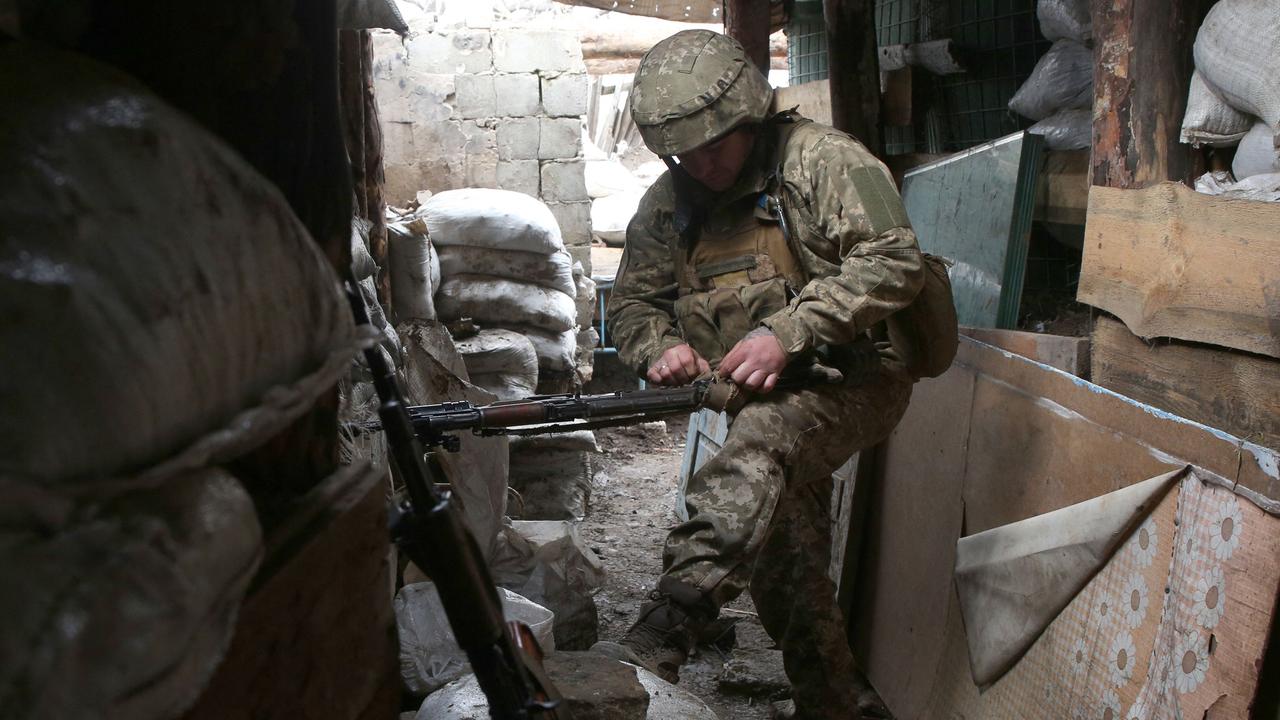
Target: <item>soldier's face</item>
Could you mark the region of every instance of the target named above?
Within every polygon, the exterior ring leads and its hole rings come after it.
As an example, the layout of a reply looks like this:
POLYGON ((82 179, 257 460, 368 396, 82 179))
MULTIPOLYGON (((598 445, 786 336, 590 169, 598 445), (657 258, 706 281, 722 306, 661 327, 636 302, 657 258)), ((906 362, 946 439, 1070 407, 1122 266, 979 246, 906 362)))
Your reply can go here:
POLYGON ((754 140, 754 134, 750 128, 741 127, 716 140, 677 156, 679 163, 693 178, 712 191, 719 192, 726 190, 733 185, 741 171, 751 150, 754 140))

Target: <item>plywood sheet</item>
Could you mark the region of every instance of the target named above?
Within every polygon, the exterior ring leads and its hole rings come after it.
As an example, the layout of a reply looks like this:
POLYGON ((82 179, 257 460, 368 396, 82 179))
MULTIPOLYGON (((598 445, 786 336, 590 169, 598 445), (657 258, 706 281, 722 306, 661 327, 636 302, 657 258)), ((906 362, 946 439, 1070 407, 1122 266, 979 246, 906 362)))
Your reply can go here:
POLYGON ((969 337, 1064 371, 1079 377, 1088 377, 1090 358, 1090 340, 1086 337, 1063 336, 1012 330, 961 327, 961 332, 969 337))
POLYGON ((1222 346, 1280 358, 1280 210, 1280 205, 1206 196, 1177 183, 1165 183, 1141 190, 1092 187, 1078 299, 1117 316, 1136 334, 1143 337, 1167 337, 1222 346))
POLYGON ((1280 360, 1226 349, 1174 341, 1147 342, 1129 332, 1122 322, 1101 315, 1095 324, 1093 356, 1095 370, 1094 381, 1105 387, 1137 400, 1256 442, 1269 448, 1280 449, 1280 360))

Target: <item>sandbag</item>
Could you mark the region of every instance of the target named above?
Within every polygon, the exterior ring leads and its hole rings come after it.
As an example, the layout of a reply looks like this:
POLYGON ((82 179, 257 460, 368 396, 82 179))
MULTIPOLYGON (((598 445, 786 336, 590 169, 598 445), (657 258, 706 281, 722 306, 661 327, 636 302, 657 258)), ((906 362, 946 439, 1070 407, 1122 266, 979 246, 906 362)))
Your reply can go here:
POLYGON ((430 238, 437 246, 462 245, 548 254, 564 249, 561 231, 549 208, 537 199, 519 192, 482 188, 468 188, 441 192, 431 197, 420 209, 420 215, 425 220, 430 238))
POLYGON ((238 607, 262 555, 262 534, 251 499, 237 480, 222 469, 204 469, 168 479, 163 485, 118 496, 111 501, 72 505, 53 499, 18 498, 6 487, 6 506, 20 505, 29 525, 0 524, 0 714, 10 720, 74 718, 84 720, 115 718, 159 720, 181 716, 197 699, 225 653, 233 633, 238 607))
POLYGON ((354 278, 358 281, 374 276, 379 269, 368 248, 368 235, 369 229, 368 222, 360 218, 353 218, 352 223, 351 242, 352 270, 354 278))
POLYGON ((1220 0, 1211 8, 1198 33, 1194 46, 1195 66, 1209 84, 1216 88, 1232 107, 1260 118, 1274 127, 1280 127, 1280 4, 1273 0, 1220 0))
POLYGON ((1010 100, 1008 107, 1020 115, 1035 120, 1042 120, 1060 110, 1091 108, 1093 99, 1093 66, 1092 51, 1080 43, 1070 40, 1059 40, 1040 58, 1029 77, 1010 100))
POLYGON ((1280 150, 1275 146, 1276 134, 1266 123, 1260 122, 1255 124, 1239 143, 1232 165, 1233 174, 1238 181, 1257 175, 1280 173, 1280 150))
POLYGON ((1253 119, 1231 107, 1215 88, 1208 84, 1200 72, 1195 70, 1192 76, 1188 93, 1187 109, 1184 115, 1180 138, 1182 142, 1196 146, 1205 145, 1223 147, 1237 144, 1253 125, 1253 119))
MULTIPOLYGON (((466 654, 457 644, 435 584, 429 581, 406 585, 397 592, 394 603, 400 646, 401 679, 405 688, 411 693, 419 695, 428 694, 471 671, 466 654)), ((518 621, 528 625, 543 652, 555 651, 553 611, 508 590, 498 588, 505 618, 509 621, 518 621)))
POLYGON ((1027 132, 1044 136, 1046 148, 1061 151, 1083 149, 1091 146, 1092 138, 1092 111, 1087 109, 1071 109, 1059 111, 1029 127, 1027 132))
POLYGON ((526 520, 580 520, 584 518, 588 508, 594 471, 591 450, 534 447, 513 445, 511 449, 511 467, 507 484, 520 495, 523 505, 519 518, 526 520))
POLYGON ((536 380, 539 364, 534 343, 522 333, 504 329, 485 329, 470 337, 455 341, 459 352, 462 356, 470 376, 499 373, 533 376, 536 380))
POLYGON ((441 246, 438 251, 442 276, 447 278, 463 274, 487 275, 531 283, 570 295, 576 294, 571 270, 571 258, 567 251, 562 250, 549 254, 464 246, 441 246))
MULTIPOLYGON (((370 324, 379 334, 378 341, 394 365, 398 367, 402 364, 402 345, 397 334, 388 322, 381 304, 378 302, 373 277, 363 279, 358 283, 370 320, 370 324)), ((361 358, 356 362, 364 362, 361 358)))
POLYGON ((510 449, 512 453, 521 454, 550 450, 573 451, 596 453, 601 451, 594 432, 590 430, 579 430, 575 431, 510 438, 510 449))
POLYGON ((1037 0, 1037 16, 1041 31, 1045 38, 1052 40, 1068 39, 1083 43, 1092 37, 1092 33, 1089 0, 1037 0))
POLYGON ((533 284, 479 275, 462 274, 455 276, 444 282, 436 298, 436 307, 441 319, 447 322, 468 317, 482 326, 527 325, 554 332, 563 332, 576 326, 576 309, 573 296, 533 284))
POLYGON ((621 192, 593 200, 591 206, 591 227, 593 236, 612 247, 620 247, 624 244, 628 225, 636 213, 644 193, 642 189, 621 192))
POLYGON ((388 229, 388 262, 391 275, 391 307, 397 323, 436 319, 433 297, 441 274, 440 264, 432 244, 426 235, 409 232, 397 224, 392 224, 388 229))
POLYGON ((552 333, 536 328, 529 327, 525 328, 513 328, 524 335, 532 343, 539 372, 564 373, 573 371, 576 349, 576 330, 570 330, 559 333, 552 333))
POLYGON ((584 180, 588 195, 592 200, 626 192, 643 192, 644 188, 631 172, 618 160, 601 158, 597 160, 589 160, 585 163, 584 174, 584 180))
POLYGON ((502 528, 490 565, 496 585, 513 591, 551 610, 555 615, 554 635, 556 648, 563 650, 586 650, 597 640, 597 611, 593 596, 605 580, 604 568, 600 560, 579 537, 574 523, 553 521, 545 522, 513 521, 502 528))
POLYGON ((524 399, 537 394, 538 377, 535 369, 534 374, 514 373, 473 373, 471 377, 472 384, 494 395, 499 400, 504 401, 524 399))
POLYGON ((0 84, 6 91, 0 114, 0 187, 0 307, 5 308, 0 334, 0 474, 89 492, 121 488, 153 485, 175 470, 236 457, 297 419, 346 372, 355 351, 353 319, 332 267, 276 187, 220 140, 119 72, 84 58, 21 42, 0 44, 0 84))

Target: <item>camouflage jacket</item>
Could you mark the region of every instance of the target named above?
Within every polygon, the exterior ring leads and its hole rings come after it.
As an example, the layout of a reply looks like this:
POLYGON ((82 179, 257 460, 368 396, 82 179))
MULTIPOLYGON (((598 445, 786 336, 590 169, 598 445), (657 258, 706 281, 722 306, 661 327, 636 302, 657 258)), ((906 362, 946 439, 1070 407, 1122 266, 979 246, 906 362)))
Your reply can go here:
MULTIPOLYGON (((829 126, 804 121, 795 128, 778 161, 782 188, 778 191, 791 235, 791 247, 810 279, 788 306, 762 322, 772 330, 791 358, 820 346, 846 344, 913 300, 924 282, 923 261, 903 206, 886 168, 858 142, 829 126)), ((668 348, 683 343, 673 312, 678 290, 672 259, 683 249, 676 221, 676 202, 673 179, 668 171, 648 190, 628 227, 624 253, 608 308, 609 332, 625 363, 641 374, 668 348)), ((764 192, 775 156, 776 126, 767 125, 735 186, 722 193, 693 198, 712 215, 745 196, 764 192)))

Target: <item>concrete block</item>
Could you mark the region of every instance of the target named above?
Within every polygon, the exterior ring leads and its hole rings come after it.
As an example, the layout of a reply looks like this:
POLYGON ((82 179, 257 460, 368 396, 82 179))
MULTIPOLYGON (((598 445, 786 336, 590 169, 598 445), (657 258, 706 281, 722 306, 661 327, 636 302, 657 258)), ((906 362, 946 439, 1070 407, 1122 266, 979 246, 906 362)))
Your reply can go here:
MULTIPOLYGON (((552 211, 558 222, 565 245, 571 249, 577 247, 589 248, 591 243, 590 214, 590 202, 553 202, 547 201, 547 205, 552 211)), ((583 261, 585 268, 589 269, 590 258, 588 253, 585 259, 574 254, 574 258, 583 261)), ((544 174, 543 184, 544 200, 545 201, 546 182, 544 174)))
MULTIPOLYGON (((467 154, 475 154, 485 152, 497 153, 496 122, 490 120, 463 122, 459 125, 465 144, 459 149, 467 154)), ((449 152, 450 148, 441 148, 441 152, 449 152)))
POLYGON ((492 70, 493 62, 490 33, 484 30, 457 29, 447 34, 434 32, 422 33, 406 42, 406 48, 408 53, 407 62, 411 69, 427 73, 480 73, 492 70))
POLYGON ((430 123, 446 121, 452 117, 455 88, 454 74, 435 74, 418 72, 405 66, 400 69, 395 76, 387 79, 375 77, 375 95, 381 120, 385 122, 430 123))
POLYGON ((540 170, 538 160, 513 160, 511 161, 499 161, 497 168, 497 186, 502 189, 521 192, 536 198, 540 198, 540 170))
POLYGON ((469 119, 493 117, 498 114, 496 110, 495 79, 492 74, 457 74, 455 78, 455 100, 456 110, 460 118, 469 119))
POLYGON ((555 118, 541 117, 540 122, 539 159, 546 160, 571 159, 579 157, 581 153, 582 133, 581 120, 577 118, 555 118))
POLYGON ((585 72, 580 41, 574 32, 558 30, 503 29, 493 31, 492 49, 494 66, 499 72, 585 72))
POLYGON ((465 169, 466 187, 498 188, 497 173, 498 159, 495 153, 479 153, 477 154, 467 154, 465 161, 465 169))
POLYGON ((405 69, 407 55, 403 40, 398 34, 392 31, 375 29, 371 31, 371 43, 373 58, 372 74, 375 80, 390 80, 405 69))
POLYGON ((573 260, 582 264, 587 275, 591 273, 591 247, 588 243, 584 245, 574 245, 566 248, 573 260))
POLYGON ((571 161, 544 161, 541 168, 541 184, 543 200, 548 202, 583 203, 587 205, 589 214, 589 199, 585 185, 585 164, 582 160, 571 161))
POLYGON ((523 117, 540 114, 540 84, 539 77, 532 73, 497 74, 494 79, 494 83, 497 105, 496 115, 503 117, 523 117))
POLYGON ((545 76, 541 78, 541 90, 543 106, 546 114, 555 117, 579 117, 587 114, 588 104, 588 76, 584 73, 565 73, 557 75, 545 76))
POLYGON ((538 158, 540 130, 538 118, 511 118, 498 121, 496 137, 498 155, 500 160, 529 160, 538 158))

